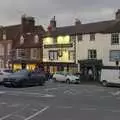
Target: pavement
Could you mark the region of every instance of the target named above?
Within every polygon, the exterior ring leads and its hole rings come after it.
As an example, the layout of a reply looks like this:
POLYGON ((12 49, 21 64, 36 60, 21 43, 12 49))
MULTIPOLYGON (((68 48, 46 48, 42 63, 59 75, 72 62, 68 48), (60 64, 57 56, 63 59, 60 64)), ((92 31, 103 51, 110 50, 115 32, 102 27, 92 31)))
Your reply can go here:
POLYGON ((0 120, 120 120, 120 93, 119 88, 114 88, 110 87, 106 88, 99 85, 95 85, 83 84, 82 85, 76 84, 71 84, 59 83, 47 82, 45 86, 38 86, 22 88, 8 88, 1 86, 0 87, 0 120))

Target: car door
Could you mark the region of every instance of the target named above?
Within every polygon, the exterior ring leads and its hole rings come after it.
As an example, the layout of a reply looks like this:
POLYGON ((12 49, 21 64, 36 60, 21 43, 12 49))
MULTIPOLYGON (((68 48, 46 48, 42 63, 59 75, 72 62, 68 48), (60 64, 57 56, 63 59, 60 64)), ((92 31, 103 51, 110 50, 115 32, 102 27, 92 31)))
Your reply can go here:
POLYGON ((64 73, 62 71, 60 74, 60 81, 65 81, 66 79, 66 77, 64 73))
POLYGON ((31 85, 36 85, 36 82, 37 84, 39 79, 38 78, 38 74, 35 72, 31 72, 33 73, 29 73, 30 75, 29 74, 30 78, 31 85))

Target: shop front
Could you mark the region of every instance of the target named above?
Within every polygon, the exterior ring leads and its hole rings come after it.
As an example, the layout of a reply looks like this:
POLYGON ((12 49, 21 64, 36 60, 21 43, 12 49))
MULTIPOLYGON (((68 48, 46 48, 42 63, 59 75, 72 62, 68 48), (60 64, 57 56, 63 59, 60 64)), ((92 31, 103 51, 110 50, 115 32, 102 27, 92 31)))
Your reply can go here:
POLYGON ((82 80, 85 81, 99 81, 100 80, 100 76, 102 65, 102 60, 93 60, 89 59, 91 60, 82 60, 78 61, 80 66, 80 71, 82 76, 82 80))
POLYGON ((59 63, 55 62, 57 63, 53 62, 55 63, 51 62, 45 62, 43 63, 44 69, 45 71, 49 71, 50 73, 54 73, 58 71, 63 71, 70 72, 74 73, 77 72, 78 68, 77 70, 77 65, 73 63, 59 63))

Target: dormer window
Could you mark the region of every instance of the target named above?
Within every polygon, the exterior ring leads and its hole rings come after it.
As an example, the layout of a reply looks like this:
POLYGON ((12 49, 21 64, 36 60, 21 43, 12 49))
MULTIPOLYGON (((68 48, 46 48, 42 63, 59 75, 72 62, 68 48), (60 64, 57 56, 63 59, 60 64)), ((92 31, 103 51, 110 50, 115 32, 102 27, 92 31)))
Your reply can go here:
POLYGON ((23 44, 24 42, 24 37, 22 35, 20 38, 20 44, 23 44))
POLYGON ((39 36, 37 35, 35 35, 34 38, 35 43, 38 43, 39 41, 39 36))
POLYGON ((6 34, 4 32, 3 36, 3 40, 6 40, 6 34))

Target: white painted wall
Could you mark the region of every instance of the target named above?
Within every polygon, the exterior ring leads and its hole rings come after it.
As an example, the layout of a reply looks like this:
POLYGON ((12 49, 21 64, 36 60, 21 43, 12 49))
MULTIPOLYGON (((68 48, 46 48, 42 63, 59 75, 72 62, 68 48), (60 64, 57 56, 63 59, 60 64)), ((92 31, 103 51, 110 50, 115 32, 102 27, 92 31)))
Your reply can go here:
POLYGON ((98 33, 96 34, 95 35, 95 41, 90 41, 90 36, 89 34, 83 35, 83 40, 79 42, 78 41, 77 39, 76 44, 76 62, 77 64, 78 60, 81 60, 88 59, 88 49, 96 49, 97 51, 97 59, 102 59, 103 61, 103 65, 108 66, 114 66, 115 64, 115 62, 111 62, 109 59, 109 51, 112 50, 120 50, 120 45, 111 45, 111 34, 102 34, 98 33))

